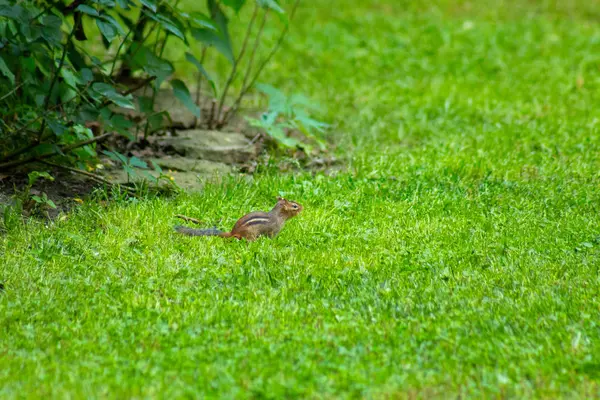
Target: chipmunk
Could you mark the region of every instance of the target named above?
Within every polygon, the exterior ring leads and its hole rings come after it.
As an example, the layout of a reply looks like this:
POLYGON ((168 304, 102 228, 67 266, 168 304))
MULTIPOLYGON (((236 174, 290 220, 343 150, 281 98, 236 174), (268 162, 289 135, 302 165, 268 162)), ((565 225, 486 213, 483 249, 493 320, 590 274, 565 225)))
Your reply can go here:
POLYGON ((221 231, 215 228, 211 229, 195 229, 176 225, 175 230, 180 233, 191 236, 217 236, 225 238, 230 238, 230 237, 252 241, 263 235, 270 237, 275 237, 280 231, 287 220, 299 214, 304 208, 296 202, 287 200, 279 197, 277 203, 270 212, 252 212, 244 216, 238 220, 230 232, 221 231))

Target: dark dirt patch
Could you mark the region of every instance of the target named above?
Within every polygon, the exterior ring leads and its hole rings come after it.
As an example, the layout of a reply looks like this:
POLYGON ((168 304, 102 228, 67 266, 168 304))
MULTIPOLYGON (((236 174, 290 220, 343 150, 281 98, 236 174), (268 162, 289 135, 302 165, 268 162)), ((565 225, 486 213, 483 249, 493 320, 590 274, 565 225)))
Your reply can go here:
MULTIPOLYGON (((46 208, 48 218, 54 218, 62 212, 67 212, 75 206, 81 203, 74 199, 86 199, 97 188, 101 186, 97 183, 76 174, 57 169, 52 169, 48 172, 56 179, 52 181, 40 179, 31 187, 30 195, 41 195, 46 192, 47 197, 55 203, 57 209, 46 208)), ((28 172, 35 170, 35 165, 31 165, 29 170, 22 170, 10 176, 0 175, 0 206, 13 205, 15 202, 15 198, 25 190, 28 183, 28 172)), ((30 215, 34 210, 34 204, 30 203, 24 205, 25 215, 30 215)), ((39 166, 39 170, 47 170, 48 166, 39 166)))

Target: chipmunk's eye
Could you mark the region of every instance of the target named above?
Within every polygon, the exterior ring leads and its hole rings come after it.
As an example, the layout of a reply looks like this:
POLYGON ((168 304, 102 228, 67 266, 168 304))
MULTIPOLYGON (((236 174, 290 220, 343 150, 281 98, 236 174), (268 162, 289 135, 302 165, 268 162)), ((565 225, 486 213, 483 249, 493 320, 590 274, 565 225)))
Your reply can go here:
POLYGON ((292 209, 298 209, 298 205, 296 204, 292 204, 292 209))

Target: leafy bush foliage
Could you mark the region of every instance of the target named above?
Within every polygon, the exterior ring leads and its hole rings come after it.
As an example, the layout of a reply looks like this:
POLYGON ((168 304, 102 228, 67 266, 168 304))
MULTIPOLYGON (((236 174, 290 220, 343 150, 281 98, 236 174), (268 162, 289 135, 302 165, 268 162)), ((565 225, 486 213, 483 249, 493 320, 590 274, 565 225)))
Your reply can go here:
MULTIPOLYGON (((97 160, 96 144, 115 133, 135 141, 138 127, 142 127, 145 136, 159 127, 167 116, 154 108, 157 91, 174 73, 173 63, 164 57, 164 50, 170 40, 178 41, 191 50, 191 46, 202 46, 202 58, 198 59, 188 50, 185 59, 197 68, 199 79, 195 98, 182 80, 169 80, 174 94, 198 119, 202 117, 199 103, 201 83, 207 82, 215 99, 215 111, 207 125, 212 128, 223 128, 238 110, 241 99, 255 83, 264 66, 271 58, 281 43, 281 38, 266 59, 259 64, 254 56, 262 38, 263 22, 251 41, 251 34, 261 14, 264 22, 268 13, 284 14, 283 8, 276 0, 256 0, 245 36, 238 38, 241 43, 239 51, 235 52, 228 26, 228 13, 238 13, 248 2, 244 0, 207 0, 204 12, 185 13, 178 8, 177 3, 149 0, 75 0, 71 2, 0 0, 0 170, 6 170, 34 161, 51 160, 62 165, 73 165, 82 170, 89 169, 97 160), (225 56, 232 69, 221 91, 203 66, 207 56, 225 56), (242 89, 231 107, 226 107, 225 102, 233 80, 239 77, 243 80, 242 89), (115 107, 139 111, 142 116, 139 126, 117 112, 115 107), (92 45, 101 41, 106 50, 102 59, 90 52, 92 45), (145 86, 151 86, 151 96, 132 97, 132 93, 145 86), (248 55, 248 68, 240 75, 243 55, 248 55), (252 71, 251 64, 258 64, 252 71)), ((287 19, 283 18, 286 25, 281 37, 287 32, 287 19)), ((293 5, 291 17, 298 4, 297 0, 293 5)), ((129 160, 124 165, 136 165, 129 160)))

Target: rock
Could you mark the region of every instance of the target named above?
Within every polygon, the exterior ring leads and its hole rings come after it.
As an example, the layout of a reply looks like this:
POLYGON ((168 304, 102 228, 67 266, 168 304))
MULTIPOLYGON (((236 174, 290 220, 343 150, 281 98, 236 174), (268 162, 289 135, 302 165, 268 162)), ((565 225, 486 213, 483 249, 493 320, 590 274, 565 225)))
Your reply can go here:
MULTIPOLYGON (((194 191, 201 190, 204 182, 208 179, 229 174, 234 171, 232 167, 221 163, 202 160, 198 160, 176 157, 168 157, 170 158, 153 159, 163 170, 163 174, 173 177, 174 182, 182 188, 188 191, 194 191)), ((123 169, 108 170, 104 175, 113 182, 124 184, 130 182, 135 182, 144 179, 148 174, 158 178, 158 173, 154 171, 144 170, 135 170, 138 172, 137 176, 128 177, 126 173, 123 169)))
POLYGON ((258 150, 256 145, 249 142, 245 136, 239 133, 216 131, 211 131, 195 129, 193 130, 179 131, 177 136, 156 138, 160 145, 171 149, 176 153, 187 158, 191 158, 214 161, 230 164, 236 164, 243 163, 256 156, 258 150))
POLYGON ((180 157, 167 157, 153 160, 153 161, 160 166, 163 170, 177 172, 196 172, 202 175, 211 175, 215 173, 222 174, 229 174, 233 169, 231 166, 218 162, 180 157))

